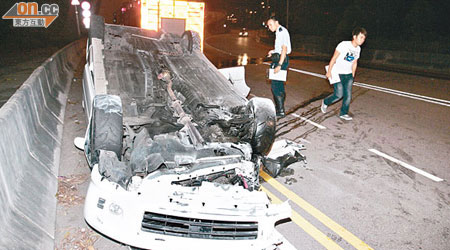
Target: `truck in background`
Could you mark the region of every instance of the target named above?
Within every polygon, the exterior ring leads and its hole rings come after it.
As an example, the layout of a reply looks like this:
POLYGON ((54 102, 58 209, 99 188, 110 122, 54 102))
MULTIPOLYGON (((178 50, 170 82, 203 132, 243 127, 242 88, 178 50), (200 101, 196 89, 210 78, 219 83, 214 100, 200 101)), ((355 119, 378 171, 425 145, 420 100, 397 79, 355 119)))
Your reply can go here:
POLYGON ((177 34, 181 36, 185 31, 190 30, 195 31, 199 34, 201 47, 203 50, 204 30, 205 3, 201 2, 170 0, 141 0, 140 27, 145 29, 177 34))

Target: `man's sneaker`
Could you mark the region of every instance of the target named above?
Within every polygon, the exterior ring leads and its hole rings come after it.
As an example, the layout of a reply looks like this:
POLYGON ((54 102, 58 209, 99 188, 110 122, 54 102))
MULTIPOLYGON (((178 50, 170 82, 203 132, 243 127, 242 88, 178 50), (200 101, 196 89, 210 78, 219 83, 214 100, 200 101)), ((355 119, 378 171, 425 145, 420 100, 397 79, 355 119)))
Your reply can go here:
POLYGON ((327 108, 327 104, 326 106, 323 99, 322 101, 321 108, 321 112, 324 113, 326 113, 327 108))
POLYGON ((352 117, 347 114, 339 116, 341 119, 349 121, 352 120, 352 117))

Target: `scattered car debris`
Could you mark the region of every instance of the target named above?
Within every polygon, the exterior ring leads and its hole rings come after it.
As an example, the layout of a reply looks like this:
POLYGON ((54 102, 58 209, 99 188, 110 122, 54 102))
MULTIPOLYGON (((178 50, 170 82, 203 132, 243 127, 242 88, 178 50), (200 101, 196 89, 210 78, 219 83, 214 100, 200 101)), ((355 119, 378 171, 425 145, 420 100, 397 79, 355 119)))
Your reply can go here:
POLYGON ((77 249, 84 250, 94 250, 94 244, 100 237, 100 235, 96 233, 90 228, 71 228, 66 231, 62 240, 59 245, 55 246, 55 250, 77 249))
POLYGON ((84 202, 84 198, 78 194, 78 186, 83 183, 87 181, 89 177, 88 175, 74 175, 70 176, 58 176, 58 190, 56 196, 59 203, 65 206, 71 206, 85 203, 84 202))
POLYGON ((305 150, 307 148, 303 144, 299 144, 289 140, 284 139, 282 140, 275 141, 269 154, 262 159, 264 167, 272 177, 278 176, 283 169, 292 164, 296 162, 302 162, 307 165, 306 156, 300 153, 301 150, 305 150))

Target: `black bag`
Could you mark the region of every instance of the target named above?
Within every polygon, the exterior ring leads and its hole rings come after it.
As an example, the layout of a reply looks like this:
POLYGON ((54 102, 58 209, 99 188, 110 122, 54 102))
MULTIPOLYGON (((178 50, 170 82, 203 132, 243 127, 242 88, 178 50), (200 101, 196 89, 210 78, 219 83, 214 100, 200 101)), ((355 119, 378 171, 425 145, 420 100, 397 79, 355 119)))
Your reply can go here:
POLYGON ((278 53, 274 53, 271 55, 271 59, 273 63, 278 64, 280 60, 280 54, 278 53))

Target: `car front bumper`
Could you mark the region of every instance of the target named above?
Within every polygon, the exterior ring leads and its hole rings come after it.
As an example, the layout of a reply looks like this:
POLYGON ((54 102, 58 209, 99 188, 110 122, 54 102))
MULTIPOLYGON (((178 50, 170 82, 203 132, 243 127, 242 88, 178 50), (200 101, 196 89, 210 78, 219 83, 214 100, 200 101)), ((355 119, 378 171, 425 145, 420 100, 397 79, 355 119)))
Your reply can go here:
POLYGON ((157 250, 162 249, 273 249, 274 244, 282 243, 284 238, 274 229, 276 221, 291 217, 291 208, 287 202, 280 204, 271 204, 266 194, 259 191, 251 192, 239 186, 224 185, 215 183, 203 182, 200 187, 186 187, 179 185, 172 185, 163 178, 159 179, 144 180, 138 189, 132 191, 128 191, 101 176, 98 171, 98 165, 94 165, 91 175, 91 180, 85 202, 84 215, 87 223, 101 233, 113 239, 128 245, 140 248, 157 250), (210 236, 214 230, 209 227, 199 227, 192 224, 199 221, 240 223, 251 222, 257 223, 257 236, 253 239, 214 239, 210 236), (191 224, 187 223, 182 231, 188 233, 180 234, 167 227, 170 222, 166 221, 161 223, 158 233, 143 230, 144 213, 157 214, 170 219, 187 219, 191 224))

